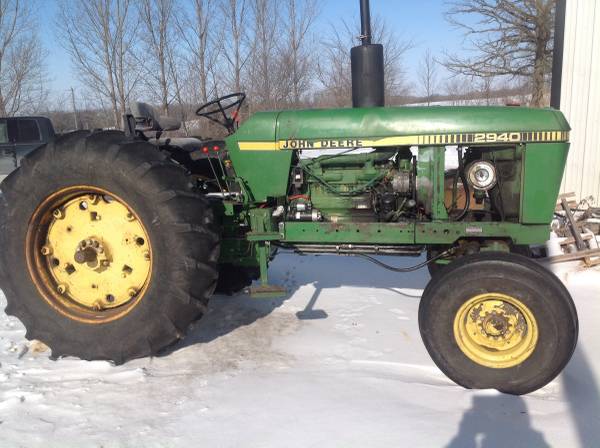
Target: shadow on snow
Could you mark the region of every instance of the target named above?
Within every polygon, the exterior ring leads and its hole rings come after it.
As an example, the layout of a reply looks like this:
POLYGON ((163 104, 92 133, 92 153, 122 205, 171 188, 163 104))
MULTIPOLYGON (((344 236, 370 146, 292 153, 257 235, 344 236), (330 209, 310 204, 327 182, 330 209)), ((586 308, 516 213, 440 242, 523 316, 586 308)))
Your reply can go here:
MULTIPOLYGON (((266 316, 292 297, 297 289, 305 285, 313 285, 314 291, 303 310, 295 314, 298 320, 323 319, 328 317, 327 311, 316 308, 319 296, 323 290, 345 287, 353 288, 379 288, 398 293, 400 299, 418 300, 422 291, 430 279, 426 267, 411 273, 395 273, 376 266, 360 258, 329 255, 318 256, 314 255, 300 256, 289 253, 281 253, 276 258, 269 269, 270 283, 285 286, 288 294, 280 298, 254 299, 243 293, 233 296, 216 296, 211 299, 208 312, 181 342, 166 350, 161 356, 167 355, 184 347, 199 343, 209 342, 233 331, 240 327, 246 326, 266 316)), ((417 257, 385 257, 383 261, 396 266, 411 266, 419 263, 424 259, 417 257)))
POLYGON ((508 447, 545 448, 550 446, 546 441, 542 433, 533 429, 531 425, 527 407, 523 397, 499 394, 501 395, 473 395, 472 400, 472 407, 464 413, 459 426, 459 432, 445 448, 499 448, 508 447))

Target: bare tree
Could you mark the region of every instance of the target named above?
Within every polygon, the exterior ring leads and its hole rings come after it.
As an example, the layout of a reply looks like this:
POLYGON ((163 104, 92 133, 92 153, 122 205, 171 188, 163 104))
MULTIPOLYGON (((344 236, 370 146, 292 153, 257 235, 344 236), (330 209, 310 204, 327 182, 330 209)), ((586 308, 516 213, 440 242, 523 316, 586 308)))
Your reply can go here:
POLYGON ((252 56, 250 60, 249 75, 249 88, 252 102, 257 109, 276 109, 286 95, 282 90, 282 80, 279 71, 277 48, 277 26, 279 15, 278 2, 271 0, 252 0, 253 28, 252 56))
POLYGON ((160 103, 163 113, 168 114, 171 97, 171 76, 169 56, 173 42, 172 30, 173 24, 173 12, 175 5, 174 0, 137 0, 137 10, 141 19, 141 27, 140 40, 142 44, 137 60, 144 69, 143 83, 150 94, 151 99, 160 103))
POLYGON ((479 91, 481 92, 485 101, 485 105, 492 105, 492 94, 494 86, 494 77, 490 76, 485 76, 481 78, 478 84, 479 91))
POLYGON ((97 95, 101 107, 107 107, 112 111, 114 127, 119 127, 133 91, 140 79, 138 64, 132 54, 137 44, 137 18, 133 13, 130 0, 60 0, 57 24, 62 45, 70 55, 80 80, 93 94, 97 95))
POLYGON ((418 73, 419 82, 421 86, 423 93, 426 98, 428 107, 430 105, 432 97, 434 94, 437 87, 438 80, 437 69, 437 64, 429 48, 427 49, 420 63, 418 73))
POLYGON ((297 0, 286 0, 281 2, 283 9, 283 22, 287 35, 280 50, 280 60, 281 74, 286 78, 288 98, 288 104, 293 107, 299 107, 301 103, 301 97, 309 91, 313 80, 313 61, 315 60, 314 43, 310 41, 310 32, 318 14, 317 0, 305 0, 301 2, 297 0))
POLYGON ((472 100, 472 91, 471 93, 472 82, 464 76, 454 76, 447 80, 444 86, 445 94, 450 101, 450 105, 455 106, 468 105, 472 100))
POLYGON ((222 40, 221 53, 225 62, 223 73, 224 78, 230 91, 239 92, 243 90, 243 76, 246 65, 251 53, 250 39, 248 35, 248 27, 250 7, 249 0, 220 0, 219 6, 223 23, 224 35, 222 40))
POLYGON ((544 104, 544 94, 548 77, 551 71, 553 27, 555 0, 457 0, 450 3, 446 16, 449 22, 462 29, 475 54, 471 57, 448 54, 444 65, 452 72, 476 77, 505 76, 513 78, 526 78, 531 84, 531 105, 538 107, 544 104))
MULTIPOLYGON (((351 102, 351 87, 350 48, 357 44, 360 33, 360 26, 358 22, 351 24, 343 21, 341 26, 332 27, 332 34, 322 42, 317 67, 317 77, 324 88, 323 95, 327 97, 324 105, 332 104, 339 107, 348 106, 351 102)), ((412 42, 400 39, 393 30, 389 28, 385 20, 379 17, 375 17, 372 26, 373 42, 384 44, 384 65, 385 91, 386 97, 391 99, 405 93, 406 89, 406 83, 403 70, 401 68, 401 61, 406 51, 412 48, 412 42)))
MULTIPOLYGON (((402 59, 406 52, 414 46, 412 40, 405 40, 395 33, 384 18, 376 16, 373 23, 373 41, 382 44, 384 48, 384 58, 385 90, 386 96, 390 98, 405 94, 408 89, 404 71, 401 66, 402 59)), ((355 29, 358 31, 360 28, 357 24, 355 29)))
POLYGON ((323 88, 323 93, 319 95, 322 99, 322 106, 328 106, 343 107, 351 105, 351 81, 350 58, 350 46, 355 43, 353 40, 354 35, 346 25, 343 32, 334 27, 332 33, 325 41, 320 44, 318 63, 317 61, 317 77, 323 88))
POLYGON ((19 0, 0 0, 0 116, 11 116, 25 112, 36 112, 48 96, 44 87, 45 77, 45 71, 44 64, 45 54, 36 31, 36 20, 33 13, 33 3, 19 0))
POLYGON ((186 80, 184 74, 181 69, 181 66, 185 64, 185 58, 181 57, 174 46, 168 46, 167 59, 169 70, 169 76, 174 99, 178 106, 178 115, 180 120, 185 134, 188 135, 189 131, 187 121, 189 110, 189 105, 184 91, 185 91, 186 80))
POLYGON ((215 0, 193 0, 191 5, 193 9, 190 15, 184 14, 179 16, 177 21, 179 34, 184 45, 184 58, 187 63, 186 85, 189 91, 189 99, 196 103, 205 103, 215 94, 214 73, 218 52, 217 38, 221 37, 214 34, 213 30, 217 30, 215 15, 217 11, 215 0))

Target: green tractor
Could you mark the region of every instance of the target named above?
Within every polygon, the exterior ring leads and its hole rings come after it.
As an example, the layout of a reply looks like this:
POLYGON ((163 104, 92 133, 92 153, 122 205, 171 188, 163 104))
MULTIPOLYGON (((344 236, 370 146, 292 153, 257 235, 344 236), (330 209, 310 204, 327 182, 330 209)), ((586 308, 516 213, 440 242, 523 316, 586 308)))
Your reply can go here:
POLYGON ((466 388, 494 388, 507 393, 524 394, 540 388, 557 376, 568 362, 576 346, 578 323, 573 301, 560 280, 529 257, 529 246, 546 242, 569 147, 569 124, 558 110, 509 107, 383 107, 383 53, 381 45, 371 44, 367 2, 363 0, 363 43, 352 49, 353 108, 259 112, 238 126, 239 113, 245 94, 231 94, 199 107, 197 114, 224 125, 229 135, 223 140, 163 137, 163 132, 179 127, 176 121, 157 116, 149 106, 137 102, 126 119, 126 131, 76 132, 60 136, 25 157, 21 166, 0 184, 0 285, 7 298, 6 312, 22 320, 29 339, 40 339, 52 349, 53 357, 70 356, 119 362, 154 355, 183 337, 189 325, 204 314, 213 292, 235 293, 255 282, 250 295, 261 297, 285 294, 285 290, 268 282, 268 265, 278 250, 361 256, 391 270, 408 271, 428 265, 432 274, 419 306, 419 325, 423 341, 434 362, 450 378, 466 388), (394 255, 416 256, 425 253, 428 260, 411 268, 395 268, 373 256, 394 255), (446 154, 458 160, 456 167, 446 169, 446 154))

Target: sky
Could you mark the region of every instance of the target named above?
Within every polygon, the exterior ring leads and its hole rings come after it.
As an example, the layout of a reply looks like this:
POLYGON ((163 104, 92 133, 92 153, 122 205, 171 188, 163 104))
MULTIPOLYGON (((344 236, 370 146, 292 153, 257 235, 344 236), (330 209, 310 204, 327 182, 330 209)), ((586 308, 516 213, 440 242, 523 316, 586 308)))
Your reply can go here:
MULTIPOLYGON (((371 0, 370 5, 372 16, 378 15, 384 17, 388 24, 400 39, 413 42, 413 48, 406 53, 402 63, 408 81, 416 85, 416 74, 422 54, 429 48, 434 56, 442 54, 445 49, 451 52, 460 50, 463 45, 462 33, 446 22, 443 15, 446 8, 443 0, 371 0)), ((40 29, 48 54, 47 62, 52 98, 61 98, 72 87, 77 90, 80 86, 77 80, 67 53, 60 45, 55 33, 55 19, 57 7, 55 0, 38 0, 40 24, 40 29)), ((359 17, 359 0, 321 0, 321 13, 315 25, 316 31, 323 30, 323 34, 344 20, 351 20, 359 17)))
MULTIPOLYGON (((379 16, 385 18, 387 24, 401 40, 412 41, 413 46, 405 55, 403 59, 404 69, 409 82, 416 84, 416 73, 424 53, 428 48, 435 57, 442 57, 445 50, 451 53, 461 50, 464 45, 462 31, 449 24, 444 17, 444 12, 448 9, 447 0, 370 0, 370 8, 372 17, 379 16)), ((333 26, 346 18, 352 19, 360 16, 359 0, 322 0, 322 9, 317 26, 333 26)), ((440 79, 444 74, 440 73, 440 79)))

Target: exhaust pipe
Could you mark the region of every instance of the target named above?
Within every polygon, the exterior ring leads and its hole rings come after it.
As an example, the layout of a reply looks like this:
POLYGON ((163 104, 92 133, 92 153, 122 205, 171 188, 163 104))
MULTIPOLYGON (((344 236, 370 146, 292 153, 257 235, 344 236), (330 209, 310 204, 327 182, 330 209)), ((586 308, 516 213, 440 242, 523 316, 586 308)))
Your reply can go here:
POLYGON ((369 0, 360 0, 361 28, 361 45, 351 48, 352 100, 353 107, 381 107, 385 105, 384 90, 384 61, 383 46, 380 44, 372 44, 369 0))

